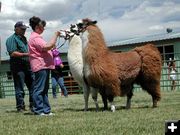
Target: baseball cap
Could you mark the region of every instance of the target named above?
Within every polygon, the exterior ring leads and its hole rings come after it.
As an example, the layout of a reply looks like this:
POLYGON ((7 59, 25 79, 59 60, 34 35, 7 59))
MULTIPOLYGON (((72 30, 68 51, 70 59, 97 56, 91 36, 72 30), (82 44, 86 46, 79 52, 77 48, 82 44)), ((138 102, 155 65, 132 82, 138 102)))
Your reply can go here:
POLYGON ((19 21, 15 23, 17 24, 14 25, 15 29, 17 27, 19 27, 23 29, 29 28, 29 27, 25 25, 23 21, 19 21))

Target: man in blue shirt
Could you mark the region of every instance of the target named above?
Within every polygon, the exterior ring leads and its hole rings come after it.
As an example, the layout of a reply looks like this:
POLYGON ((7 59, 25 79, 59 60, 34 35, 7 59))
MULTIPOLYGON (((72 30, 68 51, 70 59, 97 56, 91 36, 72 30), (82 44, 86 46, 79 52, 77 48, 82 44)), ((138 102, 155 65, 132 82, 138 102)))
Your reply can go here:
POLYGON ((14 29, 15 33, 9 37, 6 41, 6 47, 10 57, 10 68, 13 76, 15 92, 16 100, 16 107, 18 112, 25 111, 25 105, 24 98, 25 94, 24 89, 24 83, 25 83, 29 91, 29 106, 31 110, 33 106, 33 101, 32 97, 33 91, 33 84, 34 76, 31 70, 29 60, 28 46, 26 37, 24 36, 25 32, 28 27, 21 21, 19 21, 14 25, 14 29))

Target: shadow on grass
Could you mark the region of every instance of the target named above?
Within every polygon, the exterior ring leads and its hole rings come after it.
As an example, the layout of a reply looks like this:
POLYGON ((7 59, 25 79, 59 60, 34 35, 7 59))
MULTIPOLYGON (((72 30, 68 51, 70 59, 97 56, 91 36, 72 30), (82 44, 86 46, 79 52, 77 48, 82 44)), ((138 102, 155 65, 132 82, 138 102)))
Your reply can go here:
MULTIPOLYGON (((129 108, 131 109, 126 109, 126 107, 124 106, 116 106, 116 110, 118 111, 119 110, 125 110, 138 109, 149 108, 153 108, 147 105, 145 106, 136 106, 129 108)), ((99 108, 99 110, 97 111, 96 108, 90 108, 86 111, 89 112, 106 112, 106 111, 108 112, 112 111, 111 110, 109 107, 108 110, 104 110, 104 108, 99 108)), ((62 110, 65 111, 69 111, 74 112, 72 111, 77 112, 87 112, 85 111, 83 110, 85 109, 80 109, 70 108, 66 108, 62 110)))
POLYGON ((20 113, 25 114, 26 113, 30 113, 28 110, 24 111, 11 110, 6 110, 6 113, 20 113))
POLYGON ((86 111, 83 109, 70 108, 66 108, 62 110, 67 111, 73 111, 71 112, 75 111, 73 112, 100 112, 107 111, 102 108, 98 108, 100 109, 97 111, 96 108, 88 108, 88 110, 86 111))
POLYGON ((116 106, 116 110, 124 110, 137 109, 149 108, 153 108, 147 105, 143 105, 145 106, 133 106, 129 109, 126 108, 126 106, 116 106))
MULTIPOLYGON (((98 111, 95 109, 97 108, 88 108, 88 110, 86 111, 84 109, 70 108, 65 108, 64 107, 63 112, 65 111, 76 112, 112 112, 111 111, 109 107, 108 110, 104 110, 103 106, 101 109, 100 107, 98 111)), ((126 109, 126 106, 116 106, 116 111, 121 110, 125 110, 138 109, 149 108, 153 108, 147 105, 144 106, 133 106, 129 109, 126 109)), ((30 111, 25 111, 19 112, 16 110, 6 110, 6 113, 23 113, 25 115, 34 115, 34 113, 30 111)))
MULTIPOLYGON (((82 112, 85 112, 84 109, 80 109, 70 108, 66 108, 62 110, 67 111, 82 112)), ((90 108, 86 111, 92 111, 93 112, 97 110, 94 108, 90 108)))
MULTIPOLYGON (((70 108, 64 108, 63 111, 77 112, 111 112, 111 110, 109 107, 108 110, 104 110, 103 106, 101 109, 100 107, 98 111, 95 109, 97 108, 88 108, 88 110, 86 111, 84 109, 70 108)), ((133 106, 129 109, 126 109, 126 106, 116 106, 116 111, 121 110, 125 110, 138 109, 153 108, 147 105, 143 105, 145 106, 133 106)))

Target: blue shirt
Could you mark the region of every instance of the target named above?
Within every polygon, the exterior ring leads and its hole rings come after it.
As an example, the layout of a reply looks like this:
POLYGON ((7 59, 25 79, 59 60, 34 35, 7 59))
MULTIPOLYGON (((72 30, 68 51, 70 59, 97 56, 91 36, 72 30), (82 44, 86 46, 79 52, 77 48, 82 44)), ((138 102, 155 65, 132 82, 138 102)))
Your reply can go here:
POLYGON ((15 57, 11 56, 12 53, 16 51, 19 52, 24 53, 28 53, 28 46, 26 37, 23 36, 23 37, 20 36, 15 33, 9 37, 6 41, 6 47, 8 52, 10 56, 10 64, 11 70, 15 70, 16 71, 18 70, 30 68, 29 57, 27 56, 19 57, 15 57))

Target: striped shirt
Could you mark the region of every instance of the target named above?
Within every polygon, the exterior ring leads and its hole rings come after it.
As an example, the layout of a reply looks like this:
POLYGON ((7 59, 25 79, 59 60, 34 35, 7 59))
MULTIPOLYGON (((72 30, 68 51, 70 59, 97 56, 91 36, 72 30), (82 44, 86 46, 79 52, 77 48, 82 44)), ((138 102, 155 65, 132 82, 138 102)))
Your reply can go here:
POLYGON ((15 57, 11 56, 12 53, 16 51, 19 52, 24 53, 28 53, 28 46, 26 37, 23 36, 23 37, 20 36, 15 33, 9 37, 6 41, 6 48, 10 56, 10 62, 11 70, 15 71, 19 70, 23 68, 23 69, 25 68, 30 69, 29 57, 27 56, 19 57, 15 57))
POLYGON ((47 43, 43 40, 42 36, 35 32, 32 32, 30 36, 29 42, 28 42, 30 57, 30 63, 32 71, 35 72, 39 71, 43 69, 53 69, 55 68, 54 64, 53 57, 51 50, 47 51, 43 51, 43 49, 46 44, 47 43))

